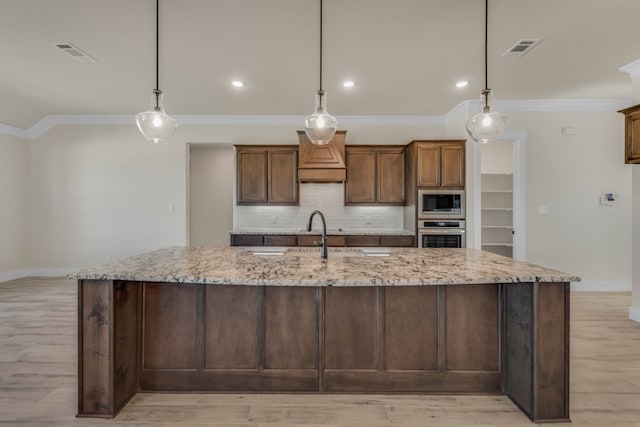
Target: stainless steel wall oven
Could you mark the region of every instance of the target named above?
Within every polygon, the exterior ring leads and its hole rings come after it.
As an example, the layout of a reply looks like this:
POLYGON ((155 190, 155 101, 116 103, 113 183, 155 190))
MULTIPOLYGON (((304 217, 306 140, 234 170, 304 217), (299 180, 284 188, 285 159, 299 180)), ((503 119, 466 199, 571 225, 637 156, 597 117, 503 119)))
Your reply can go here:
POLYGON ((465 220, 418 220, 418 248, 462 248, 466 247, 466 241, 465 220))

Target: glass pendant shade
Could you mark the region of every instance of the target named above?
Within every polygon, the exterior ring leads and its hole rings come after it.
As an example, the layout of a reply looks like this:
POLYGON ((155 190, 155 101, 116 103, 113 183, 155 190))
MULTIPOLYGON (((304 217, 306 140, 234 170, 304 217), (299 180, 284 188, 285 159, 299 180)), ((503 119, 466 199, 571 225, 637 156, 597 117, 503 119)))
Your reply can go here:
POLYGON ((498 112, 492 112, 489 102, 489 97, 492 90, 482 90, 481 97, 482 112, 475 115, 468 120, 466 124, 466 129, 470 137, 474 140, 481 143, 487 143, 497 140, 501 132, 506 128, 507 116, 498 112))
POLYGON ((337 120, 326 111, 326 93, 322 90, 318 90, 315 95, 315 109, 314 113, 306 118, 305 123, 305 132, 310 141, 314 144, 319 145, 324 145, 329 144, 337 129, 337 120))
POLYGON ((171 117, 165 113, 163 102, 163 95, 162 91, 155 89, 152 94, 151 105, 150 110, 136 114, 136 122, 140 131, 147 140, 151 142, 157 143, 165 141, 171 138, 177 126, 176 121, 171 117))

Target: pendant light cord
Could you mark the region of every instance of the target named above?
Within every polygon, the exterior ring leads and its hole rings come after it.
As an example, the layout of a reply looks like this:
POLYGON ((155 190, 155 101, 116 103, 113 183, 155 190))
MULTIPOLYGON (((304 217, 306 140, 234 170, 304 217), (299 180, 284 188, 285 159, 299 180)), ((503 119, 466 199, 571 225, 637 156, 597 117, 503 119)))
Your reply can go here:
POLYGON ((160 90, 159 89, 159 0, 156 0, 156 91, 160 90))
POLYGON ((485 61, 485 90, 488 90, 488 0, 485 0, 485 37, 484 44, 485 44, 484 48, 485 52, 484 51, 485 61))
POLYGON ((322 84, 323 78, 322 80, 323 64, 323 0, 320 0, 320 44, 319 42, 320 48, 320 58, 319 65, 320 63, 319 82, 319 90, 322 90, 322 84))

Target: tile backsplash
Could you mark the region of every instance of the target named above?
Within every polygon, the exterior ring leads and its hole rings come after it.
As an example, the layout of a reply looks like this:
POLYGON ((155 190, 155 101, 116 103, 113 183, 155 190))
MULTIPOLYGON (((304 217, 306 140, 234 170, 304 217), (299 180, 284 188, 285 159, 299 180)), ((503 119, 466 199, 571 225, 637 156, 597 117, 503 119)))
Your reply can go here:
MULTIPOLYGON (((344 184, 318 184, 306 183, 300 185, 300 201, 299 206, 234 206, 234 230, 293 230, 304 229, 311 212, 316 209, 321 210, 325 217, 328 229, 335 230, 339 229, 350 230, 403 230, 403 206, 344 206, 344 184)), ((314 220, 314 228, 319 229, 320 221, 314 220)))

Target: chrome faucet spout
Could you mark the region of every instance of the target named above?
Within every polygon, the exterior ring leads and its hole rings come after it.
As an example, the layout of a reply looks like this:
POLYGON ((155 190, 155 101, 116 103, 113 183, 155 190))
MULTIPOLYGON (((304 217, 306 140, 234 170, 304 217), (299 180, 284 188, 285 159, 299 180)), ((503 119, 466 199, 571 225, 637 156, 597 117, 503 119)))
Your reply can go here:
POLYGON ((321 256, 322 259, 327 259, 328 255, 327 246, 327 242, 326 223, 325 218, 321 211, 315 209, 311 214, 307 226, 307 231, 312 231, 312 222, 315 215, 317 214, 320 216, 322 223, 321 256))

